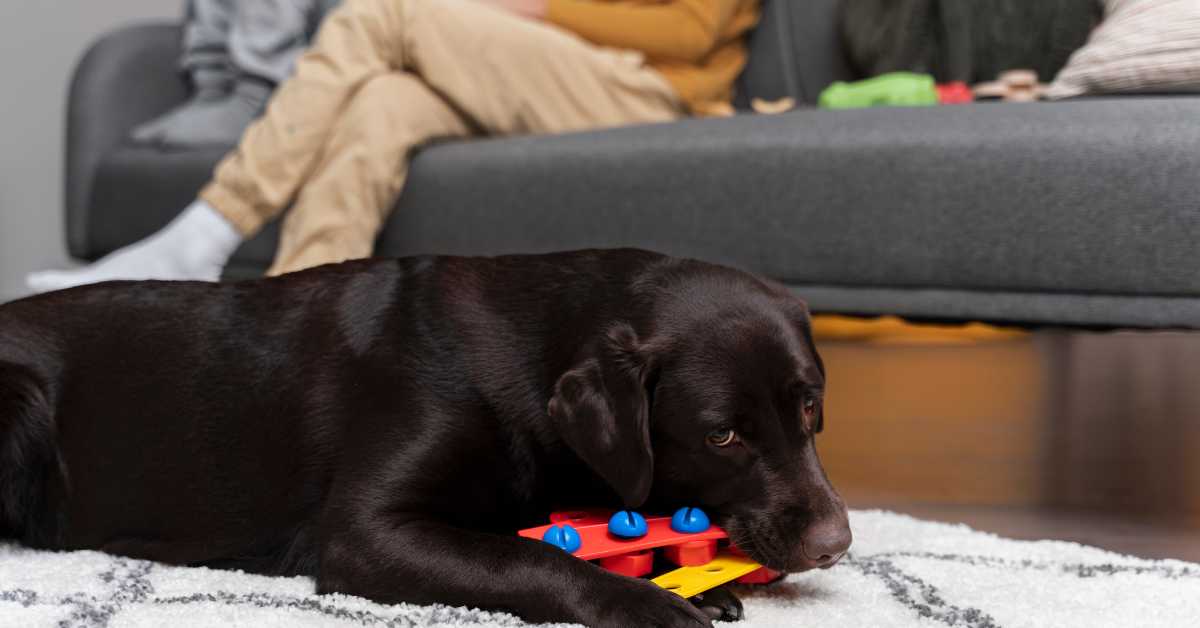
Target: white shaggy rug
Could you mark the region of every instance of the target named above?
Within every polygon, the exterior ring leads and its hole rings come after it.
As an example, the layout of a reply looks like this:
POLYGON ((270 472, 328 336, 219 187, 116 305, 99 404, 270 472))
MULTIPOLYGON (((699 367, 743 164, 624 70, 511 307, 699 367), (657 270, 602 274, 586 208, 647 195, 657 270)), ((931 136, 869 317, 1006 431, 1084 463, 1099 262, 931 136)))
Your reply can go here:
MULTIPOLYGON (((850 557, 831 570, 791 576, 781 584, 741 590, 748 618, 737 626, 753 627, 838 626, 997 627, 1200 627, 1200 565, 1176 561, 1146 561, 1066 542, 1019 542, 973 531, 966 527, 927 522, 880 511, 854 511, 851 516, 855 540, 850 557)), ((312 582, 304 578, 272 578, 212 570, 174 567, 89 552, 51 553, 0 544, 0 626, 26 627, 299 626, 475 626, 524 626, 513 617, 458 608, 377 605, 359 598, 314 595, 312 582)))

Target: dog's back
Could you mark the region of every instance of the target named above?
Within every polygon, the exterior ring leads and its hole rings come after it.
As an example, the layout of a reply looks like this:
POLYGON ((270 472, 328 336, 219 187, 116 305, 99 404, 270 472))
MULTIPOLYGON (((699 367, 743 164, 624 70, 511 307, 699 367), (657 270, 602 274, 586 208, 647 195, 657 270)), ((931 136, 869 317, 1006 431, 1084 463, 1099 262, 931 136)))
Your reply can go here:
POLYGON ((239 557, 236 566, 259 571, 296 573, 312 571, 312 523, 337 447, 342 386, 326 385, 322 370, 337 371, 354 356, 351 339, 322 337, 344 333, 338 316, 370 317, 374 307, 383 307, 396 273, 386 264, 321 271, 311 279, 233 284, 155 282, 100 284, 0 305, 0 534, 36 547, 102 549, 116 553, 149 556, 178 563, 209 563, 215 557, 239 557))

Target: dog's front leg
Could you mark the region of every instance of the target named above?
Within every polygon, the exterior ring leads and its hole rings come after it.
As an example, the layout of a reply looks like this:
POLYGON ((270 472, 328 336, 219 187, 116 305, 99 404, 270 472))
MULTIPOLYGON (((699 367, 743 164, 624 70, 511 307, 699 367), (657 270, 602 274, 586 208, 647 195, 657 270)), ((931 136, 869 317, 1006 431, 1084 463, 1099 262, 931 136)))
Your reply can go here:
POLYGON ((531 622, 577 622, 588 626, 622 628, 634 626, 691 627, 712 625, 707 616, 686 600, 645 581, 616 575, 572 556, 548 544, 515 536, 503 536, 456 528, 440 522, 392 516, 361 522, 327 539, 323 546, 318 577, 318 591, 352 594, 383 602, 436 603, 509 611, 531 622))

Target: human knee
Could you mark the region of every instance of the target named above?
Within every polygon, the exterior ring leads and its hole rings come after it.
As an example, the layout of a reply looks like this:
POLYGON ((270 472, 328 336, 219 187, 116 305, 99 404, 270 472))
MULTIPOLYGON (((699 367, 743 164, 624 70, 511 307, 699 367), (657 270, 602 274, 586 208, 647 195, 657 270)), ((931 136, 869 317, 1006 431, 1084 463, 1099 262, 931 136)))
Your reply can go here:
POLYGON ((356 109, 386 107, 396 108, 405 97, 406 93, 410 92, 420 83, 419 79, 409 74, 401 72, 388 72, 373 77, 364 82, 354 95, 350 104, 351 110, 356 109))
POLYGON ((365 82, 351 99, 344 114, 346 123, 370 133, 386 132, 393 135, 419 135, 423 118, 421 109, 427 105, 429 90, 417 76, 401 72, 391 72, 374 77, 365 82))

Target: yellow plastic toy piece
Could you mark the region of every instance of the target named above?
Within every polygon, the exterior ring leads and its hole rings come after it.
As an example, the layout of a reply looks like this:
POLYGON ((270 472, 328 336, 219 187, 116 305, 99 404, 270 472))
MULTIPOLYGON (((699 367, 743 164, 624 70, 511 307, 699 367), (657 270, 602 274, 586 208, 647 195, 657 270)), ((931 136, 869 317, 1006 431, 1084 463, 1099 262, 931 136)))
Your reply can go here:
POLYGON ((759 569, 761 565, 748 558, 722 551, 711 561, 705 565, 685 567, 666 573, 653 579, 654 583, 685 598, 688 598, 733 580, 759 569))

